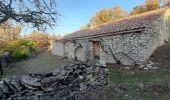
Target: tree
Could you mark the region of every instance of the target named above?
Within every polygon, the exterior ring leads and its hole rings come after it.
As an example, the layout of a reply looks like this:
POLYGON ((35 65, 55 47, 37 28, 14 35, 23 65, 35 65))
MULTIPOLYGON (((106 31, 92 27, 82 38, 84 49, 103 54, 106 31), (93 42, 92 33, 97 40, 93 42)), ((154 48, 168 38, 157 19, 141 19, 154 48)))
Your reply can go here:
POLYGON ((13 39, 18 39, 16 38, 20 37, 21 29, 21 27, 18 23, 13 29, 11 34, 12 34, 13 39))
POLYGON ((53 35, 49 35, 48 38, 50 40, 57 40, 61 38, 61 36, 59 35, 51 34, 53 35))
POLYGON ((150 11, 155 10, 160 8, 160 0, 147 0, 146 3, 146 11, 150 11))
POLYGON ((170 0, 164 0, 165 7, 166 6, 170 6, 170 0))
POLYGON ((9 20, 13 20, 14 21, 22 24, 25 23, 29 23, 34 27, 38 28, 39 29, 44 29, 44 27, 48 26, 52 27, 56 21, 59 14, 58 13, 56 9, 56 1, 54 0, 0 0, 0 24, 1 24, 9 20))
POLYGON ((111 13, 111 17, 116 20, 117 19, 118 19, 129 16, 129 15, 128 11, 127 11, 123 9, 119 6, 116 6, 112 8, 111 13))
POLYGON ((21 33, 21 27, 18 23, 14 28, 13 32, 14 30, 14 33, 19 34, 21 33))
POLYGON ((11 26, 13 25, 8 21, 6 22, 0 25, 3 25, 1 26, 0 27, 0 47, 1 49, 5 48, 6 44, 10 41, 16 40, 16 39, 20 37, 21 29, 20 25, 19 24, 14 27, 15 26, 11 26))
POLYGON ((133 11, 131 13, 132 15, 139 14, 150 11, 155 10, 160 8, 160 0, 148 0, 144 3, 146 4, 142 4, 133 8, 133 11))
POLYGON ((129 14, 127 11, 118 6, 116 6, 111 9, 104 9, 96 13, 96 15, 91 18, 90 21, 86 26, 87 27, 89 27, 97 25, 104 23, 107 23, 115 20, 121 18, 128 16, 129 14))
POLYGON ((29 40, 36 41, 37 43, 37 47, 41 47, 39 48, 44 47, 48 46, 49 42, 48 34, 34 31, 28 35, 27 38, 29 40))
POLYGON ((34 32, 31 32, 28 36, 28 38, 33 38, 40 39, 40 38, 44 39, 48 39, 48 35, 45 33, 33 31, 34 32))
POLYGON ((145 11, 145 6, 143 5, 138 6, 134 7, 132 12, 131 13, 132 15, 144 13, 145 11))

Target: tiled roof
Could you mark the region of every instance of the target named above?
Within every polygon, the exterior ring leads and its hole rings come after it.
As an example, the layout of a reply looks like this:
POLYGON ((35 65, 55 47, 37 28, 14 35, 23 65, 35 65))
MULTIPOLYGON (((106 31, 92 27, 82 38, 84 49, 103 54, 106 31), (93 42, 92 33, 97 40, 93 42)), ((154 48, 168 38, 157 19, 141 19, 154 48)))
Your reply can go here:
POLYGON ((137 29, 149 26, 152 22, 161 16, 166 10, 166 8, 161 8, 163 9, 160 9, 144 13, 136 15, 134 15, 124 18, 113 21, 114 22, 99 25, 92 28, 88 28, 82 29, 72 33, 66 35, 63 39, 72 39, 80 37, 91 36, 104 34, 111 33, 115 33, 117 32, 130 30, 137 29))

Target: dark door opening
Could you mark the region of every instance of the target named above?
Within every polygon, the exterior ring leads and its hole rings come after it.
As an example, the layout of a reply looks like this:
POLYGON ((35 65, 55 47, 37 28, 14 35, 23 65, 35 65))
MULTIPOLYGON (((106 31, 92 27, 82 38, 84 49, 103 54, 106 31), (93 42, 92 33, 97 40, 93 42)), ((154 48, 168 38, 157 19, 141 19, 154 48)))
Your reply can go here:
POLYGON ((94 58, 96 59, 100 59, 100 43, 96 41, 93 41, 93 50, 94 58))

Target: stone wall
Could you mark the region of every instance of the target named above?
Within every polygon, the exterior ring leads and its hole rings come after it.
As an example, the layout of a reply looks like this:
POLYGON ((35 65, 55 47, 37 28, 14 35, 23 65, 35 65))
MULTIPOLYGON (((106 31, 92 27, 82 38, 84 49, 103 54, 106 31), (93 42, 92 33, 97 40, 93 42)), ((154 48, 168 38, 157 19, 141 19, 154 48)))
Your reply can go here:
POLYGON ((164 37, 168 40, 166 41, 170 41, 170 10, 169 8, 165 14, 164 20, 166 21, 164 21, 166 26, 165 28, 166 28, 165 34, 166 33, 164 37))
POLYGON ((145 62, 149 56, 152 51, 153 53, 153 48, 155 48, 155 47, 154 43, 158 40, 156 36, 151 39, 149 34, 139 33, 133 33, 129 34, 121 35, 109 37, 104 37, 102 43, 104 50, 102 53, 101 51, 101 57, 99 58, 105 58, 100 60, 106 60, 106 63, 116 63, 111 54, 111 53, 108 54, 104 52, 104 51, 111 52, 108 48, 107 46, 111 47, 111 49, 116 58, 123 64, 128 65, 141 64, 145 62))
POLYGON ((165 26, 163 22, 162 23, 162 18, 158 18, 160 19, 155 20, 150 27, 147 27, 147 29, 143 31, 126 34, 122 34, 113 36, 106 37, 102 37, 103 42, 102 40, 101 42, 104 49, 105 50, 101 52, 101 58, 103 58, 99 60, 104 61, 107 63, 111 63, 115 62, 111 54, 107 54, 106 51, 109 52, 111 51, 107 48, 110 47, 113 53, 118 60, 120 60, 121 63, 127 65, 132 65, 137 64, 141 65, 146 63, 150 56, 155 50, 158 47, 164 44, 165 42, 165 38, 162 36, 165 35, 165 26))
MULTIPOLYGON (((147 63, 147 61, 156 48, 164 44, 165 40, 165 36, 163 36, 167 34, 165 33, 166 29, 165 27, 166 27, 164 22, 162 22, 162 17, 160 17, 160 18, 156 20, 148 27, 144 30, 142 31, 138 31, 130 33, 121 34, 117 35, 107 36, 104 37, 87 39, 77 40, 76 41, 81 44, 84 49, 85 56, 81 56, 87 59, 85 60, 94 60, 93 49, 92 40, 97 40, 101 42, 101 46, 104 48, 101 48, 100 53, 100 62, 103 63, 116 63, 111 53, 112 52, 115 56, 122 64, 127 65, 133 65, 137 64, 141 65, 145 63, 147 63), (111 49, 111 51, 110 52, 109 46, 111 49)), ((72 52, 74 52, 75 49, 70 49, 74 47, 73 45, 68 45, 71 46, 66 49, 67 50, 72 50, 72 52)), ((71 54, 74 56, 74 53, 68 53, 71 54)), ((74 59, 73 57, 71 58, 74 59)))
POLYGON ((53 41, 55 42, 51 42, 51 52, 53 55, 57 55, 63 57, 65 57, 64 50, 64 43, 59 41, 53 41))
POLYGON ((111 33, 109 33, 113 35, 105 36, 95 37, 84 37, 76 39, 73 39, 65 41, 65 52, 66 56, 70 59, 75 59, 83 61, 96 60, 94 56, 94 51, 93 41, 97 41, 100 42, 101 49, 100 52, 100 63, 104 64, 107 63, 117 63, 117 61, 115 61, 115 59, 119 61, 123 64, 126 65, 141 65, 146 64, 148 60, 151 55, 158 47, 163 45, 168 41, 170 41, 170 9, 168 9, 165 14, 163 14, 157 18, 152 21, 152 23, 151 23, 142 30, 137 29, 131 32, 126 32, 118 34, 111 33))
POLYGON ((75 59, 83 61, 86 61, 88 57, 87 50, 88 52, 88 48, 86 47, 88 47, 88 43, 84 40, 74 40, 76 41, 73 40, 71 41, 67 41, 65 44, 65 51, 66 57, 68 57, 71 61, 71 59, 75 59))
POLYGON ((68 56, 68 59, 72 60, 70 59, 75 59, 75 54, 74 56, 75 52, 75 48, 76 49, 78 45, 76 45, 72 42, 66 42, 65 45, 65 54, 67 58, 68 56))

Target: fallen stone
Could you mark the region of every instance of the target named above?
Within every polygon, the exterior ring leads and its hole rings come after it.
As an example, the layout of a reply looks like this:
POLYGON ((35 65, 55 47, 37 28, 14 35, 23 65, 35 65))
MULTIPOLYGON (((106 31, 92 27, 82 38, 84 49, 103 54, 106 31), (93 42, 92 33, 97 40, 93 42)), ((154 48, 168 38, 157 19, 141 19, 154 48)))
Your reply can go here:
POLYGON ((91 65, 82 63, 79 63, 75 64, 71 64, 57 68, 57 69, 50 73, 44 74, 43 73, 31 74, 24 76, 21 77, 21 79, 17 79, 16 77, 12 77, 4 79, 2 80, 4 81, 0 81, 0 99, 17 100, 76 100, 76 96, 80 94, 78 93, 84 92, 88 92, 89 87, 90 88, 99 88, 104 87, 108 85, 108 74, 109 70, 105 67, 100 65, 91 65))

